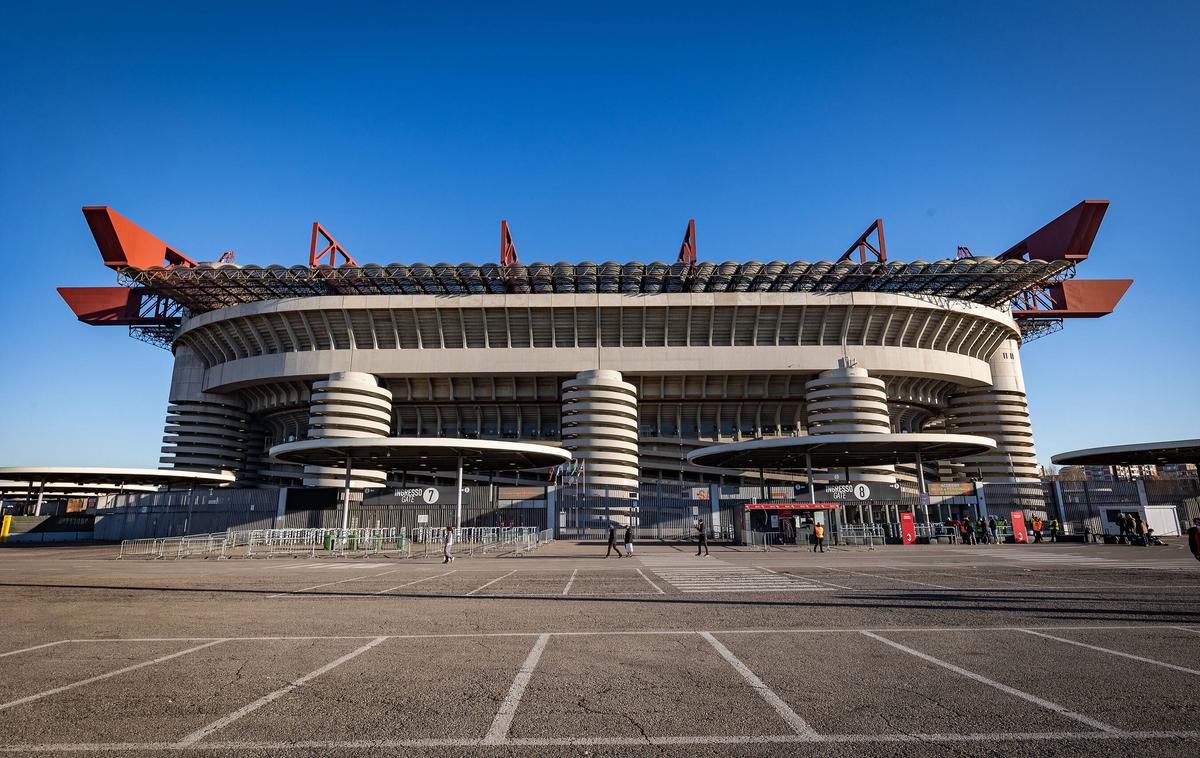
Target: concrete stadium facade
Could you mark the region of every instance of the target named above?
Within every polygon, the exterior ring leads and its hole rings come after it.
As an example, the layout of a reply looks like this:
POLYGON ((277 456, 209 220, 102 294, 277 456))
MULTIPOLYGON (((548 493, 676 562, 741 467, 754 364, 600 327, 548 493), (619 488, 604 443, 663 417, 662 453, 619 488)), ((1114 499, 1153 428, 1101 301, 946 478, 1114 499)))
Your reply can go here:
MULTIPOLYGON (((739 439, 859 429, 854 417, 866 414, 872 429, 896 432, 940 428, 992 436, 1001 444, 996 453, 971 463, 972 474, 1006 482, 1034 478, 1038 472, 1017 347, 1021 332, 1009 312, 975 303, 882 293, 748 293, 638 294, 379 295, 314 297, 247 303, 186 318, 174 342, 175 363, 163 463, 175 467, 234 471, 247 484, 297 476, 294 470, 264 461, 271 444, 318 435, 480 436, 562 444, 584 460, 594 486, 636 487, 639 478, 705 480, 715 472, 689 467, 683 456, 697 446, 739 439), (832 397, 821 377, 849 365, 874 388, 869 397, 832 397), (360 399, 339 408, 327 402, 330 383, 355 387, 360 399)), ((854 473, 878 481, 887 470, 854 473)), ((308 484, 337 484, 310 474, 308 484)))

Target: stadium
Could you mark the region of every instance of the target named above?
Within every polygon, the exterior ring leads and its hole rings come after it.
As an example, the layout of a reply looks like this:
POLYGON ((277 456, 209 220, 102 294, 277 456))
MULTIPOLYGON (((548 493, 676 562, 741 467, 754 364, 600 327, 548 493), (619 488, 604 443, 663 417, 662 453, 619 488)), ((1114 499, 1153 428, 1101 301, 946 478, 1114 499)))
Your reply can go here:
MULTIPOLYGON (((414 437, 512 440, 562 446, 578 461, 552 483, 580 498, 635 498, 669 489, 685 499, 708 499, 705 488, 745 497, 799 490, 805 475, 690 466, 686 454, 704 446, 741 440, 839 433, 955 432, 992 438, 995 450, 921 472, 929 481, 948 485, 976 481, 1005 485, 1009 504, 1019 504, 1022 483, 1042 491, 1020 360, 1020 345, 1059 330, 1065 319, 1099 317, 1111 312, 1132 282, 1076 278, 1078 266, 1086 261, 1109 203, 1088 199, 1002 252, 980 256, 961 246, 952 257, 899 261, 889 257, 879 219, 842 252, 794 261, 707 262, 698 258, 694 220, 674 261, 522 263, 506 221, 502 223, 497 263, 359 263, 320 223, 313 224, 307 265, 238 265, 228 253, 217 262, 198 262, 106 206, 82 209, 105 264, 117 276, 115 286, 59 288, 61 296, 84 324, 127 327, 132 336, 171 351, 174 361, 161 458, 163 468, 232 473, 237 488, 341 487, 340 470, 283 463, 268 454, 275 444, 324 437, 414 437)), ((354 468, 355 490, 451 483, 452 475, 419 467, 405 472, 354 468)), ((900 460, 850 471, 817 471, 815 479, 910 484, 918 478, 912 461, 900 460)), ((499 472, 488 483, 547 485, 546 473, 499 472)))

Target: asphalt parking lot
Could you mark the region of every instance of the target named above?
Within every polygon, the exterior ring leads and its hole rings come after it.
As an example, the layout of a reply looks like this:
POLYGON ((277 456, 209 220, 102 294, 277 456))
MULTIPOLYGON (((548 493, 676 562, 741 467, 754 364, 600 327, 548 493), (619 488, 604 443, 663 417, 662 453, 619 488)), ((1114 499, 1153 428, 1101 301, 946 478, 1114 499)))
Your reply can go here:
POLYGON ((961 755, 1194 755, 1200 732, 1200 566, 1182 547, 1066 546, 897 547, 840 549, 825 553, 717 549, 700 559, 689 546, 639 546, 636 559, 602 559, 603 547, 556 543, 525 557, 439 561, 386 559, 269 559, 116 561, 114 547, 0 549, 0 752, 21 754, 348 755, 654 755, 925 755, 937 749, 961 755))

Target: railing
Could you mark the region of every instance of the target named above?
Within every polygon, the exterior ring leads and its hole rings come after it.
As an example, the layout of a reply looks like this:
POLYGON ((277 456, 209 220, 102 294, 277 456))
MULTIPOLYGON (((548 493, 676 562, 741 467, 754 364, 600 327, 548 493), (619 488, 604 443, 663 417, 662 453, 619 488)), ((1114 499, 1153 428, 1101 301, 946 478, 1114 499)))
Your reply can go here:
MULTIPOLYGON (((454 552, 460 555, 473 556, 507 548, 510 552, 523 553, 536 548, 539 544, 548 540, 540 535, 549 534, 552 540, 552 530, 539 530, 535 527, 464 527, 454 531, 454 552)), ((419 527, 413 530, 412 539, 413 543, 422 545, 424 556, 440 554, 444 544, 447 528, 441 527, 419 527)))
POLYGON ((879 524, 846 524, 841 527, 840 541, 844 544, 851 544, 872 546, 876 544, 882 544, 886 542, 883 526, 879 524))
POLYGON ((746 530, 744 533, 744 540, 746 545, 755 549, 760 549, 764 551, 770 550, 772 546, 783 545, 780 532, 746 530))
POLYGON ((393 554, 406 557, 410 554, 410 546, 404 528, 368 528, 364 529, 283 529, 241 530, 210 534, 148 539, 125 540, 121 544, 118 558, 131 558, 178 559, 195 556, 226 558, 245 547, 244 557, 252 557, 259 554, 273 555, 304 555, 315 556, 319 549, 341 556, 393 554))
POLYGON ((957 531, 954 527, 936 523, 922 523, 913 525, 918 540, 932 541, 934 539, 945 539, 949 541, 957 541, 958 537, 957 531))

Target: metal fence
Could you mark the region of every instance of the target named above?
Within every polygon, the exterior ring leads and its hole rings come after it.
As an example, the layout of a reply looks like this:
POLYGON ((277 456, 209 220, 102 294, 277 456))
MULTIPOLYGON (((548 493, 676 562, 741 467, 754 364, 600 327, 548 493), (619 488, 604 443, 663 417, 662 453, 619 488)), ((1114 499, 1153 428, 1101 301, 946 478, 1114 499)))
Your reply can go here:
POLYGON ((697 523, 702 521, 711 539, 732 538, 734 504, 718 501, 718 510, 714 511, 712 500, 693 497, 697 492, 710 493, 709 484, 661 483, 643 484, 638 491, 602 490, 587 491, 568 486, 559 490, 557 497, 558 522, 554 528, 559 539, 589 540, 606 540, 610 525, 618 528, 620 538, 625 528, 632 528, 634 540, 686 540, 695 538, 697 523))
POLYGON ((220 489, 137 494, 128 493, 112 499, 113 506, 95 510, 95 539, 110 541, 175 537, 187 535, 223 532, 232 529, 267 529, 275 527, 280 491, 273 489, 220 489))
MULTIPOLYGON (((463 495, 463 529, 522 529, 553 532, 559 539, 606 540, 610 526, 633 529, 635 540, 694 540, 697 522, 702 522, 711 539, 734 539, 742 529, 771 532, 760 523, 745 523, 743 506, 752 500, 785 502, 801 499, 786 487, 726 486, 677 482, 644 483, 636 492, 560 487, 553 493, 542 487, 504 488, 484 484, 463 495), (504 500, 501 492, 521 491, 520 499, 504 500)), ((1200 481, 1193 479, 1148 479, 1116 482, 1064 481, 983 484, 974 495, 922 498, 906 491, 899 500, 847 504, 829 526, 831 542, 842 525, 846 540, 867 539, 858 527, 868 526, 882 530, 882 535, 870 534, 871 541, 899 541, 899 513, 913 512, 918 529, 930 529, 929 537, 950 537, 937 529, 956 517, 1009 516, 1010 511, 1023 511, 1028 525, 1034 517, 1061 519, 1060 535, 1095 534, 1113 530, 1112 515, 1122 509, 1152 511, 1160 524, 1173 520, 1184 527, 1200 514, 1200 481)), ((313 490, 220 489, 156 493, 129 493, 108 499, 113 506, 95 509, 94 539, 108 541, 179 538, 186 536, 279 529, 324 531, 341 528, 341 510, 336 507, 337 493, 313 490)), ((441 528, 458 522, 454 497, 444 494, 435 504, 405 500, 400 490, 380 490, 354 496, 348 525, 354 529, 394 529, 412 535, 419 529, 441 528)))
POLYGON ((382 556, 407 557, 410 553, 410 544, 404 530, 388 529, 286 529, 232 530, 227 532, 174 537, 129 539, 121 542, 119 558, 180 559, 190 557, 212 557, 216 558, 289 555, 307 555, 314 558, 320 550, 338 556, 382 556))

